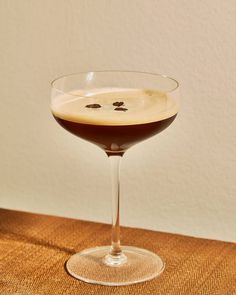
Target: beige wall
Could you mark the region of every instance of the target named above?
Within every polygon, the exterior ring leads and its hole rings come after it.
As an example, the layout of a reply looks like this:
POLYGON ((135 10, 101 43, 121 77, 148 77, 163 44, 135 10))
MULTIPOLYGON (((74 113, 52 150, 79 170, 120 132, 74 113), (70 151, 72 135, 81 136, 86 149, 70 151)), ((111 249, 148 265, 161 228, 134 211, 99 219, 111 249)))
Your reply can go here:
POLYGON ((181 112, 173 125, 160 135, 132 148, 123 159, 122 172, 122 224, 212 238, 236 241, 236 188, 235 184, 236 166, 236 117, 235 113, 236 99, 236 40, 236 1, 209 0, 205 1, 189 0, 170 1, 162 0, 62 0, 0 0, 0 138, 0 207, 52 214, 106 222, 110 222, 109 167, 104 153, 96 147, 74 137, 58 126, 50 115, 49 104, 50 89, 49 81, 62 74, 93 69, 123 69, 159 72, 175 77, 181 82, 182 98, 181 112))

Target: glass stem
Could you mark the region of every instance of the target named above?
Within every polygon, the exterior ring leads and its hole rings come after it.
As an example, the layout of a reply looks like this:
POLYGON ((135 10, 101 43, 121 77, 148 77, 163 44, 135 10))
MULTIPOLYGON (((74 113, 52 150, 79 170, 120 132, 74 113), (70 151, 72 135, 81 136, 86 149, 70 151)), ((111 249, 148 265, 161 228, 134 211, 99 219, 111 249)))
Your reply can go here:
POLYGON ((119 214, 120 210, 120 168, 121 156, 119 155, 110 155, 109 158, 111 169, 112 194, 112 225, 111 242, 111 246, 109 254, 105 257, 105 263, 111 266, 118 266, 126 262, 127 260, 126 256, 123 254, 120 245, 120 218, 119 214))

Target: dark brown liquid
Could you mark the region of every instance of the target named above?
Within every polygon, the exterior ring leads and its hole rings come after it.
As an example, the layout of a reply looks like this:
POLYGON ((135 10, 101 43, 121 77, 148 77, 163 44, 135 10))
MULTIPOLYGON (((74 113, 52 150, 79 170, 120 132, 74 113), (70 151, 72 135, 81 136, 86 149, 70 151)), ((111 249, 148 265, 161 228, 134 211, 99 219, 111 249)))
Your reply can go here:
POLYGON ((123 155, 125 151, 133 145, 150 137, 157 134, 166 128, 172 123, 175 118, 177 114, 166 119, 160 121, 142 124, 130 125, 93 125, 74 122, 68 121, 54 116, 58 123, 64 128, 73 134, 95 144, 100 147, 109 155, 123 155))

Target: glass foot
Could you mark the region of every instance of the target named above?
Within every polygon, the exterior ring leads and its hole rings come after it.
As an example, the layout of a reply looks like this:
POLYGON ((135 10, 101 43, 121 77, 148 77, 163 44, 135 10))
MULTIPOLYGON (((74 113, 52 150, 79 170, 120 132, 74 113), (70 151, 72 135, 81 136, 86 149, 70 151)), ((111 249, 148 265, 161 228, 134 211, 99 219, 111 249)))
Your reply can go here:
POLYGON ((125 258, 121 264, 107 265, 107 255, 110 250, 110 246, 106 246, 104 247, 98 247, 87 249, 74 255, 67 261, 66 266, 69 273, 74 277, 88 283, 112 286, 118 286, 134 284, 150 280, 158 276, 163 272, 165 265, 161 258, 156 254, 144 249, 128 246, 123 246, 122 251, 125 258))

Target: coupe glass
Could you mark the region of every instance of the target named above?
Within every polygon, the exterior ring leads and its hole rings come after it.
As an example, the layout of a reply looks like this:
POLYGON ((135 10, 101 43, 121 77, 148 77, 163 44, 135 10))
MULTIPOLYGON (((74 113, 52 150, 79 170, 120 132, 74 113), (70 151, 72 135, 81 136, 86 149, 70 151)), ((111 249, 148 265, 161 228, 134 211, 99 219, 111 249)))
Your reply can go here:
POLYGON ((77 279, 90 283, 113 286, 129 285, 150 280, 158 276, 163 272, 166 263, 156 254, 144 249, 128 246, 121 246, 120 237, 120 220, 119 216, 120 204, 120 184, 119 175, 121 158, 130 147, 139 142, 159 133, 170 125, 177 115, 179 106, 179 85, 176 80, 163 75, 149 73, 125 71, 101 71, 97 72, 78 73, 59 77, 52 82, 51 103, 51 110, 54 117, 59 124, 69 132, 98 146, 105 152, 109 159, 111 166, 112 194, 112 216, 111 245, 86 249, 70 257, 66 264, 68 272, 77 279))

